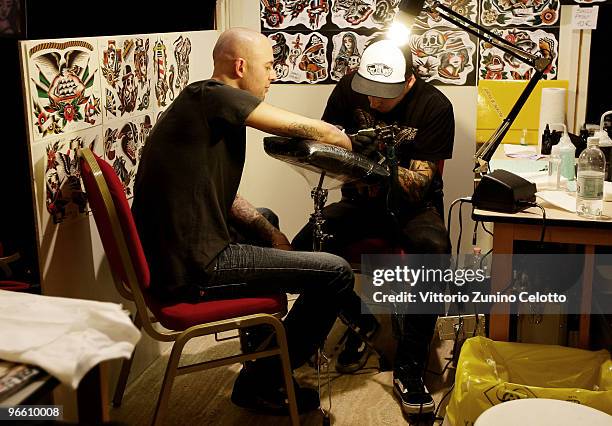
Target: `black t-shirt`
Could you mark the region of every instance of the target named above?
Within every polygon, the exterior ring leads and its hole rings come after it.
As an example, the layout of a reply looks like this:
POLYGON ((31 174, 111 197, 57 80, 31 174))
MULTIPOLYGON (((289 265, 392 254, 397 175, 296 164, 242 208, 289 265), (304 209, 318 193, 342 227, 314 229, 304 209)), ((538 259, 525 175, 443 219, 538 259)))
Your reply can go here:
MULTIPOLYGON (((354 92, 351 88, 352 74, 343 77, 336 86, 329 98, 322 119, 333 124, 341 125, 349 134, 361 129, 382 125, 398 124, 401 130, 396 152, 400 166, 407 168, 412 160, 423 160, 435 162, 451 158, 454 144, 454 117, 452 105, 442 92, 432 85, 418 78, 409 91, 396 107, 387 113, 381 113, 370 108, 367 96, 354 92)), ((372 186, 365 188, 361 185, 345 184, 342 190, 344 196, 355 199, 383 199, 386 195, 385 185, 372 186)), ((422 203, 439 202, 442 195, 442 181, 440 175, 436 174, 422 203)))
POLYGON ((190 84, 185 88, 158 120, 146 142, 136 177, 132 210, 151 272, 151 288, 156 296, 166 299, 189 299, 194 293, 198 285, 207 282, 206 267, 229 243, 228 214, 237 192, 244 166, 246 137, 245 120, 262 100, 245 91, 231 87, 215 80, 206 80, 190 84))

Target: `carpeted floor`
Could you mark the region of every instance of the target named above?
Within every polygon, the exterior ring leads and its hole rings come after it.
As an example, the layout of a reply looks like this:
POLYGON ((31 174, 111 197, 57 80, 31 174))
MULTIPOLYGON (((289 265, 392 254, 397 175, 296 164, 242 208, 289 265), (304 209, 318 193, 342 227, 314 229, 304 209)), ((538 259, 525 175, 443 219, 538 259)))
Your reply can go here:
MULTIPOLYGON (((230 400, 231 388, 241 365, 233 365, 181 376, 176 379, 172 391, 165 425, 259 425, 268 426, 289 424, 288 417, 274 417, 258 415, 234 406, 230 400)), ((335 344, 339 339, 344 329, 343 325, 337 323, 328 340, 328 353, 333 355, 331 368, 333 404, 332 409, 332 425, 375 425, 432 424, 429 422, 411 422, 403 416, 400 406, 393 394, 392 372, 378 372, 378 358, 374 355, 370 357, 367 368, 354 375, 339 375, 333 368, 335 344)), ((147 425, 151 422, 168 356, 164 355, 157 360, 141 375, 133 380, 126 390, 122 407, 110 409, 112 420, 131 425, 147 425)), ((238 351, 238 340, 216 342, 211 335, 200 339, 185 347, 186 360, 191 362, 238 351)), ((438 404, 452 382, 454 371, 450 368, 443 377, 428 373, 426 379, 427 384, 438 404)), ((429 370, 440 372, 452 350, 452 342, 433 341, 429 370)), ((316 371, 309 367, 303 367, 297 371, 296 376, 301 385, 316 387, 316 371)), ((301 424, 306 425, 320 425, 322 419, 318 412, 301 415, 301 424)), ((379 338, 388 342, 391 336, 382 334, 379 338)), ((449 401, 446 397, 443 406, 449 401)))

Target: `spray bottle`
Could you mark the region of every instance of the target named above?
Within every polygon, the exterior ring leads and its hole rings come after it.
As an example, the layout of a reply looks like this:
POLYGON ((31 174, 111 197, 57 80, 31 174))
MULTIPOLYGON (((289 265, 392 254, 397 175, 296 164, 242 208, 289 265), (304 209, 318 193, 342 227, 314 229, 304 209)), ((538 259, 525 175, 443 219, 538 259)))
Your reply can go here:
POLYGON ((560 124, 564 130, 563 136, 560 139, 558 146, 558 151, 561 158, 561 163, 560 167, 562 176, 567 179, 567 187, 568 191, 575 191, 576 184, 575 183, 575 153, 576 149, 571 141, 565 124, 560 124))

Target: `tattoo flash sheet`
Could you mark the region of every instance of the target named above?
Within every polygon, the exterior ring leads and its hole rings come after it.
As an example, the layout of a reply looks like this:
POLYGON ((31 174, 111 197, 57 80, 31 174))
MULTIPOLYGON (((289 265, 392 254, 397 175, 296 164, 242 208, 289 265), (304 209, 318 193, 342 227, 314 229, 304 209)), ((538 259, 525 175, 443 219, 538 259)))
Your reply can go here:
POLYGON ((149 37, 133 37, 109 38, 102 39, 99 44, 100 58, 100 68, 102 75, 102 90, 104 94, 103 111, 105 122, 119 118, 127 118, 147 112, 153 108, 151 93, 153 88, 152 79, 153 75, 152 56, 152 47, 149 37))
POLYGON ((133 186, 138 164, 141 156, 145 141, 149 134, 152 126, 152 115, 145 115, 128 120, 115 122, 110 126, 104 126, 103 147, 104 145, 104 158, 113 168, 123 185, 127 197, 133 196, 133 186))
MULTIPOLYGON (((441 4, 448 7, 457 13, 469 19, 473 22, 477 22, 478 0, 440 0, 441 4)), ((456 25, 445 19, 438 13, 427 13, 423 11, 417 18, 413 28, 418 29, 427 29, 439 27, 458 28, 456 25)), ((429 6, 434 2, 431 0, 426 0, 425 6, 429 6)))
POLYGON ((277 81, 299 83, 316 83, 325 81, 328 77, 328 68, 327 49, 328 41, 327 37, 317 32, 308 34, 298 33, 291 34, 284 32, 278 32, 267 35, 272 45, 274 58, 273 66, 277 76, 277 81))
POLYGON ((499 26, 503 27, 526 26, 536 27, 541 26, 553 26, 558 22, 560 11, 560 4, 559 0, 483 0, 481 8, 481 23, 486 26, 499 26))
MULTIPOLYGON (((480 79, 495 80, 529 80, 534 73, 534 69, 520 61, 513 56, 506 53, 486 42, 480 42, 480 54, 479 75, 480 79)), ((552 29, 548 31, 540 30, 533 31, 525 29, 508 29, 501 31, 496 31, 504 38, 510 41, 522 49, 528 52, 541 55, 552 59, 550 66, 546 69, 543 78, 549 80, 556 79, 557 73, 558 39, 558 28, 554 33, 552 29)))
POLYGON ((413 56, 413 65, 417 74, 426 81, 436 84, 459 85, 475 85, 476 42, 470 38, 469 34, 463 31, 436 29, 431 29, 419 34, 411 34, 409 43, 413 56))
POLYGON ((176 34, 167 36, 155 38, 153 44, 153 60, 154 90, 157 107, 162 108, 167 107, 190 81, 190 59, 192 47, 191 41, 188 36, 181 34, 176 34))
POLYGON ((331 0, 332 4, 331 11, 332 23, 341 29, 358 28, 375 28, 380 29, 391 24, 397 12, 400 0, 331 0))
POLYGON ((98 133, 100 126, 94 129, 86 130, 71 134, 49 139, 46 143, 45 150, 46 158, 44 174, 46 208, 54 223, 60 223, 67 219, 76 217, 86 212, 86 197, 80 181, 81 173, 77 153, 80 148, 89 147, 95 152, 100 145, 98 133))
POLYGON ((319 30, 326 22, 329 11, 329 4, 331 0, 260 0, 260 7, 261 29, 265 31, 291 28, 302 25, 308 29, 315 30, 319 30))
POLYGON ((24 46, 24 56, 27 62, 28 78, 30 90, 30 110, 33 126, 31 132, 35 141, 45 137, 90 128, 101 122, 100 85, 97 63, 98 53, 95 39, 81 39, 79 40, 55 40, 43 42, 27 42, 24 46))
POLYGON ((360 35, 353 32, 343 32, 333 36, 332 41, 333 46, 332 55, 332 61, 330 73, 330 77, 334 80, 338 81, 345 75, 357 71, 359 66, 362 53, 369 42, 376 35, 368 36, 360 35))

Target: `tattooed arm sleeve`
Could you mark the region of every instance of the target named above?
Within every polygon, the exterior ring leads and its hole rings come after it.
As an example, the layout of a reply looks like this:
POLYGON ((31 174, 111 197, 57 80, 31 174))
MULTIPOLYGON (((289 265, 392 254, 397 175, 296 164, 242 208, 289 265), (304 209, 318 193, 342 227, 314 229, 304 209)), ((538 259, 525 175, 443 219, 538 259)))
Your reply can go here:
POLYGON ((280 230, 276 228, 262 215, 256 209, 256 208, 245 199, 237 194, 230 210, 230 218, 236 226, 245 232, 259 237, 261 240, 270 242, 273 247, 284 248, 290 247, 290 243, 284 234, 280 230))
POLYGON ((398 175, 399 185, 405 197, 411 202, 420 202, 423 198, 437 170, 437 166, 436 163, 430 161, 416 160, 411 160, 410 164, 408 168, 400 167, 398 169, 398 175))

